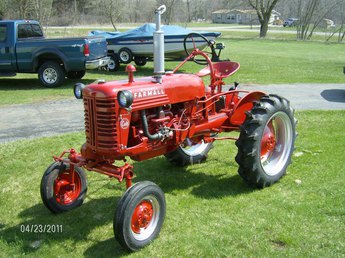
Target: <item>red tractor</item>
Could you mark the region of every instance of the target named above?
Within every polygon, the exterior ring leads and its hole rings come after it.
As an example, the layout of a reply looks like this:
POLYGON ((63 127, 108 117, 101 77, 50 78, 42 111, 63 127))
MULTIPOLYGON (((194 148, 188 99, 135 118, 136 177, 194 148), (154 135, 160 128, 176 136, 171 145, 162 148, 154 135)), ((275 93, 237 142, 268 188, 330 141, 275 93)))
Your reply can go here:
MULTIPOLYGON (((222 91, 223 79, 235 73, 240 67, 239 63, 228 61, 212 63, 207 52, 188 48, 199 35, 193 34, 185 38, 184 45, 189 57, 171 72, 164 72, 164 36, 160 30, 160 16, 166 8, 161 7, 156 10, 157 33, 155 33, 155 73, 155 77, 134 78, 135 66, 127 65, 128 80, 106 82, 101 81, 85 86, 79 83, 75 87, 75 96, 83 99, 85 115, 85 127, 86 141, 81 148, 80 153, 73 149, 66 150, 58 157, 54 156, 55 162, 48 167, 43 176, 41 184, 41 197, 46 207, 54 213, 64 212, 80 206, 85 199, 87 188, 86 176, 83 168, 89 171, 94 171, 126 182, 127 189, 119 202, 115 213, 113 226, 115 237, 122 246, 132 251, 137 250, 147 245, 159 234, 164 220, 166 208, 164 193, 157 185, 148 181, 131 184, 134 176, 133 166, 125 162, 127 156, 136 161, 143 161, 163 154, 173 165, 186 166, 205 161, 214 141, 223 140, 235 140, 238 151, 236 158, 239 168, 238 173, 247 182, 261 188, 277 182, 285 173, 290 162, 296 136, 294 112, 287 99, 274 95, 268 95, 259 91, 250 92, 237 89, 237 84, 226 91, 222 91), (177 73, 178 69, 190 59, 200 63, 201 57, 208 64, 196 74, 177 73), (226 136, 221 138, 220 133, 238 131, 239 135, 238 139, 226 136), (210 84, 205 86, 202 76, 210 76, 210 84), (115 161, 124 161, 124 165, 116 166, 115 161)), ((211 48, 215 43, 203 38, 211 48)))

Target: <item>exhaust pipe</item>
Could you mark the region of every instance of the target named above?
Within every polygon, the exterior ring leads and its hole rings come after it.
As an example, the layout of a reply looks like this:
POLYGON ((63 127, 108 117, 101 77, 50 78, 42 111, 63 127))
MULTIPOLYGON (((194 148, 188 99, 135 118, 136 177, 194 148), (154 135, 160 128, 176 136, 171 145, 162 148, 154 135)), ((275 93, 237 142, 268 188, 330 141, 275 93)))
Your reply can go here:
POLYGON ((164 61, 164 33, 161 29, 161 16, 166 10, 166 5, 162 5, 156 9, 155 12, 156 31, 153 33, 154 59, 154 79, 155 77, 157 83, 162 83, 162 76, 165 72, 164 61))

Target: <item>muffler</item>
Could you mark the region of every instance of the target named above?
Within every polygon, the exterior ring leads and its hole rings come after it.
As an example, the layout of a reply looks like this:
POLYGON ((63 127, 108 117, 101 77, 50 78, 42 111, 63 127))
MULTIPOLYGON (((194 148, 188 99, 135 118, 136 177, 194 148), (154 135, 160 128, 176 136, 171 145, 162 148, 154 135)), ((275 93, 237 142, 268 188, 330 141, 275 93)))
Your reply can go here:
POLYGON ((166 5, 162 5, 156 9, 155 12, 156 31, 153 34, 154 59, 154 77, 157 83, 162 83, 162 76, 165 72, 165 68, 164 61, 165 58, 164 53, 164 33, 161 29, 161 16, 166 10, 166 5))

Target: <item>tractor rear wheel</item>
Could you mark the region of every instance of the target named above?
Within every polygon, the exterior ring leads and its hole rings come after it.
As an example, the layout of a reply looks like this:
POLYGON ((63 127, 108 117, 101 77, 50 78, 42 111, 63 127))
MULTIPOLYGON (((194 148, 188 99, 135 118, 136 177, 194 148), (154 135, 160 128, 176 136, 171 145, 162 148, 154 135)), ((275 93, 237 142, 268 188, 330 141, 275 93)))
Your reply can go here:
POLYGON ((151 243, 158 235, 162 227, 165 215, 166 207, 165 197, 163 191, 155 184, 148 181, 143 181, 135 184, 127 190, 120 200, 116 209, 113 226, 113 228, 116 240, 126 249, 133 251, 138 250, 151 243))
POLYGON ((179 166, 183 166, 192 165, 198 163, 204 162, 207 158, 208 153, 211 149, 213 147, 213 143, 205 143, 203 140, 199 141, 193 141, 193 139, 191 139, 187 138, 184 142, 183 144, 182 144, 175 150, 164 155, 172 164, 179 166))
POLYGON ((41 195, 42 200, 44 204, 51 212, 55 213, 59 213, 71 210, 81 205, 86 197, 87 187, 86 175, 82 168, 76 167, 74 169, 74 181, 71 183, 70 168, 69 164, 64 164, 60 162, 53 162, 47 169, 42 177, 40 189, 41 195))
POLYGON ((261 188, 268 186, 278 181, 286 172, 288 166, 291 162, 291 157, 294 150, 294 145, 296 137, 296 120, 294 117, 294 111, 290 106, 287 99, 275 95, 263 96, 260 101, 254 105, 252 109, 247 114, 246 119, 242 126, 239 138, 236 142, 238 149, 238 153, 236 157, 236 161, 239 165, 239 173, 242 178, 249 183, 261 188))

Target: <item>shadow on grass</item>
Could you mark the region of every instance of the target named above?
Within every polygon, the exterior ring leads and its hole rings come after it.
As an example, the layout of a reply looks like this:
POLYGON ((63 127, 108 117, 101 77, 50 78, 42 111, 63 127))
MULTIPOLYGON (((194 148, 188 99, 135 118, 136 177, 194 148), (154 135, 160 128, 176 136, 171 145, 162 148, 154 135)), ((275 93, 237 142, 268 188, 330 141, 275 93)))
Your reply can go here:
MULTIPOLYGON (((87 201, 80 207, 72 211, 56 215, 49 212, 47 208, 41 203, 24 210, 17 215, 21 223, 9 228, 0 224, 0 233, 9 246, 14 245, 19 246, 22 253, 33 254, 41 248, 54 247, 65 244, 65 248, 72 248, 77 243, 83 241, 92 242, 90 247, 85 250, 84 256, 89 257, 93 257, 101 255, 112 256, 121 256, 127 253, 116 241, 113 237, 100 241, 92 237, 92 231, 102 226, 110 224, 108 229, 112 231, 113 218, 116 205, 121 196, 98 198, 99 191, 104 188, 114 188, 109 182, 98 187, 94 184, 99 180, 96 179, 89 185, 97 187, 89 187, 88 192, 87 201), (43 233, 23 232, 23 228, 28 227, 32 225, 62 225, 62 232, 48 233, 43 233)), ((183 168, 173 166, 163 157, 158 157, 150 160, 135 163, 134 166, 136 174, 135 182, 146 180, 152 181, 161 187, 164 192, 179 195, 175 191, 191 189, 190 193, 199 198, 207 199, 220 198, 224 196, 235 196, 239 194, 246 194, 255 191, 246 185, 238 175, 229 175, 226 171, 233 171, 237 165, 233 162, 229 161, 220 161, 216 157, 209 160, 207 164, 199 164, 183 168)))
POLYGON ((205 199, 210 199, 249 193, 255 191, 252 187, 248 186, 241 177, 237 174, 229 177, 229 172, 233 170, 237 170, 238 165, 231 161, 216 160, 218 158, 209 159, 209 161, 205 163, 186 167, 178 167, 174 166, 167 161, 165 157, 161 156, 154 159, 141 162, 135 163, 134 167, 136 176, 135 181, 151 180, 161 187, 165 193, 170 193, 179 190, 183 190, 192 188, 191 193, 197 197, 205 199))
MULTIPOLYGON (((10 245, 20 245, 23 254, 34 253, 42 247, 63 243, 67 241, 72 241, 72 246, 79 241, 91 240, 89 234, 95 229, 106 224, 112 223, 114 214, 114 208, 120 197, 109 197, 90 200, 77 209, 61 214, 51 214, 43 204, 37 204, 21 212, 18 217, 22 219, 22 223, 6 229, 0 230, 3 239, 10 245), (56 225, 55 229, 56 233, 22 232, 26 229, 31 231, 31 227, 38 230, 37 225, 56 225)), ((91 239, 96 243, 92 248, 96 252, 93 254, 100 254, 106 252, 115 256, 119 256, 126 253, 116 241, 113 237, 107 241, 108 245, 106 249, 101 245, 99 249, 94 247, 99 245, 97 239, 91 239)))

